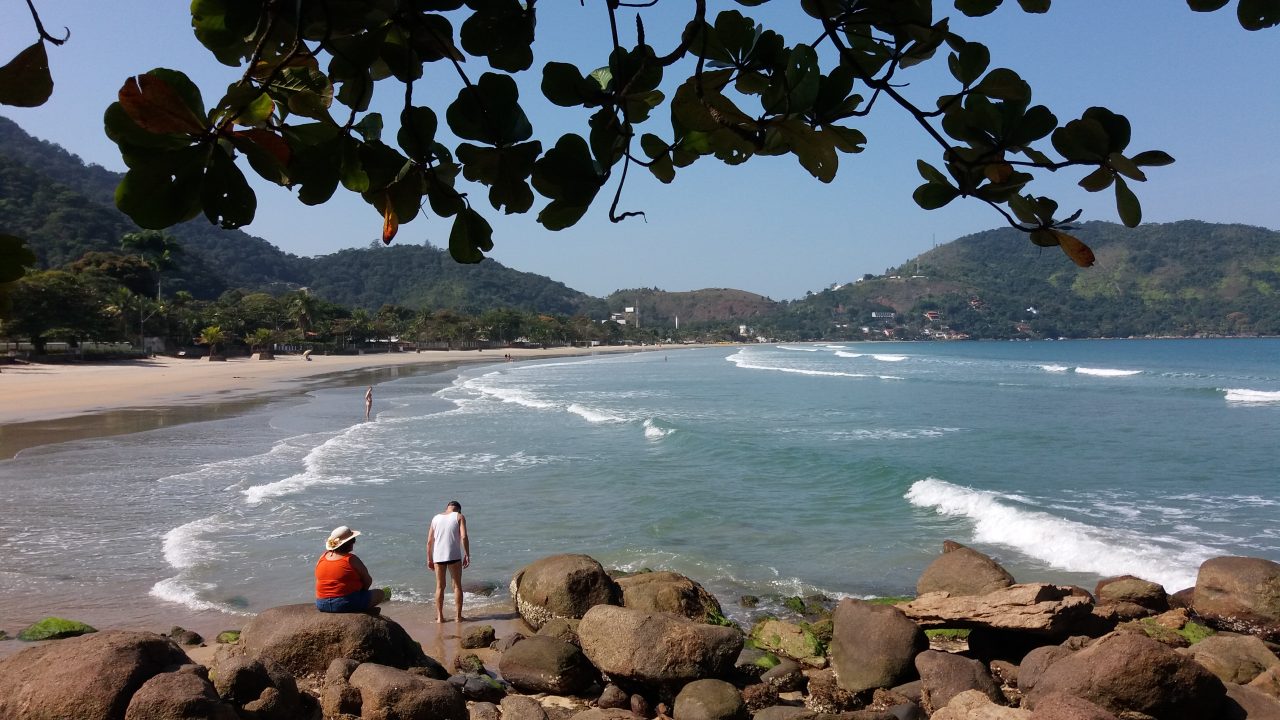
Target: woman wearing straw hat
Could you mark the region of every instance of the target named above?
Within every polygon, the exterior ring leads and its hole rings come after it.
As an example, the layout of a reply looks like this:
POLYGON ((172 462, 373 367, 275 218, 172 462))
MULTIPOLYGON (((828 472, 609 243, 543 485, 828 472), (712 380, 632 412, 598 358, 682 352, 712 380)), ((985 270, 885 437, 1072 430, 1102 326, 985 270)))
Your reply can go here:
POLYGON ((388 599, 388 592, 381 589, 371 589, 372 583, 371 575, 361 560, 352 552, 356 539, 361 533, 346 526, 339 526, 332 531, 325 543, 326 551, 317 561, 315 569, 316 585, 316 607, 323 612, 358 612, 370 610, 388 599))

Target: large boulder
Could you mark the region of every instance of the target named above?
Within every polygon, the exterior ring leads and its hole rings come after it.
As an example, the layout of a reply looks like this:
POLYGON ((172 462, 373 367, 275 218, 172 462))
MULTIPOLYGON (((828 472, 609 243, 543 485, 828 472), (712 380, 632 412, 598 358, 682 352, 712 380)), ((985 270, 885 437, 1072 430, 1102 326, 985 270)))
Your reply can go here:
POLYGON ((935 592, 924 594, 909 602, 896 605, 908 618, 925 627, 990 628, 1049 634, 1064 634, 1089 618, 1092 602, 1089 598, 1075 594, 1070 587, 1039 583, 1014 585, 980 596, 957 596, 944 592, 935 592))
POLYGON ((1229 634, 1224 633, 1211 636, 1179 652, 1189 655, 1225 682, 1241 684, 1248 684, 1263 672, 1280 665, 1280 660, 1258 637, 1229 634))
POLYGON ((1217 557, 1206 561, 1200 566, 1193 597, 1193 610, 1216 628, 1258 635, 1270 640, 1280 640, 1280 563, 1260 558, 1232 557, 1217 557))
POLYGON ((1098 582, 1094 594, 1098 604, 1104 605, 1117 604, 1132 604, 1160 614, 1169 610, 1168 595, 1162 585, 1130 575, 1124 575, 1104 579, 1098 582))
POLYGON ((0 718, 21 718, 25 720, 99 720, 118 720, 123 717, 133 695, 152 677, 192 663, 185 653, 164 636, 152 633, 105 631, 26 649, 0 661, 0 718))
POLYGON ((1032 720, 1119 720, 1115 714, 1087 700, 1076 696, 1060 694, 1051 694, 1042 699, 1032 716, 1032 720))
POLYGON ((365 661, 351 675, 348 683, 360 693, 361 717, 383 720, 470 720, 463 694, 446 681, 423 677, 400 669, 365 661))
POLYGON ((612 678, 662 686, 685 683, 698 679, 728 676, 743 646, 743 637, 737 629, 694 622, 684 617, 667 613, 649 612, 607 605, 597 605, 586 613, 578 627, 583 652, 598 669, 612 678))
POLYGON ((1225 688, 1220 680, 1193 660, 1152 639, 1132 634, 1112 634, 1099 639, 1087 647, 1058 660, 1048 667, 1025 698, 1024 705, 1034 711, 1042 699, 1055 692, 1082 697, 1118 715, 1125 713, 1143 713, 1159 720, 1202 720, 1219 717, 1224 706, 1225 688))
POLYGON ((703 679, 689 683, 680 690, 674 701, 674 717, 680 720, 746 720, 749 716, 746 705, 738 689, 730 683, 715 679, 703 679))
POLYGON ((638 610, 675 613, 696 621, 704 622, 722 617, 723 613, 719 601, 698 583, 687 577, 675 572, 662 571, 658 572, 647 572, 618 578, 616 582, 621 592, 621 605, 638 610))
POLYGON ((1261 673, 1249 683, 1249 687, 1259 690, 1275 698, 1280 699, 1280 667, 1273 667, 1261 673))
POLYGON ((182 671, 163 673, 154 676, 144 684, 133 696, 124 715, 124 720, 240 720, 232 706, 223 702, 208 679, 191 670, 193 665, 182 671))
POLYGON ((952 595, 983 595, 1013 585, 1015 580, 1001 565, 983 553, 955 543, 944 544, 944 552, 925 568, 917 583, 917 595, 935 592, 946 592, 952 595))
POLYGON ((1056 662, 1072 654, 1075 650, 1064 645, 1052 645, 1037 648, 1027 653, 1018 667, 1018 688, 1024 692, 1031 691, 1050 666, 1056 662))
POLYGON ((291 713, 296 714, 300 706, 300 696, 295 679, 283 666, 268 658, 250 658, 243 656, 234 656, 219 664, 214 675, 214 685, 219 696, 224 700, 236 706, 244 707, 256 703, 269 703, 283 714, 291 713))
POLYGON ((959 694, 951 700, 949 704, 932 715, 932 720, 1032 720, 1035 716, 1028 710, 1001 706, 994 703, 982 691, 970 690, 959 694))
POLYGON ((840 687, 849 692, 856 692, 879 687, 890 687, 910 678, 914 671, 913 660, 916 655, 929 647, 924 632, 898 608, 847 598, 840 602, 833 613, 833 635, 830 647, 830 659, 840 687))
POLYGON ((576 646, 554 637, 535 635, 515 645, 501 655, 499 669, 501 676, 519 691, 527 694, 546 693, 561 695, 574 695, 580 693, 595 682, 597 674, 580 649, 576 646))
POLYGON ((332 660, 342 658, 400 668, 431 667, 433 677, 445 678, 449 675, 437 662, 429 658, 400 625, 382 616, 363 613, 323 613, 309 603, 270 608, 259 614, 242 629, 238 645, 224 647, 232 656, 241 654, 250 658, 266 658, 278 663, 296 677, 322 676, 332 660))
POLYGON ((749 636, 756 647, 797 661, 811 667, 823 668, 827 663, 821 642, 811 631, 793 623, 770 618, 766 618, 755 624, 749 636))
POLYGON ((548 720, 548 714, 536 699, 520 695, 508 695, 501 700, 500 705, 502 720, 548 720))
POLYGON ((1223 720, 1280 720, 1280 700, 1279 700, 1251 687, 1227 683, 1227 708, 1223 716, 1223 720))
POLYGON ((993 703, 1004 704, 1004 697, 985 664, 976 660, 949 653, 927 650, 915 656, 914 664, 920 676, 922 691, 922 704, 926 712, 931 714, 944 707, 956 696, 963 692, 974 690, 981 692, 993 703))
POLYGON ((539 559, 517 572, 510 583, 510 591, 518 612, 524 621, 536 630, 552 618, 582 618, 591 607, 601 604, 618 605, 620 597, 618 586, 597 561, 587 555, 573 554, 562 554, 539 559))

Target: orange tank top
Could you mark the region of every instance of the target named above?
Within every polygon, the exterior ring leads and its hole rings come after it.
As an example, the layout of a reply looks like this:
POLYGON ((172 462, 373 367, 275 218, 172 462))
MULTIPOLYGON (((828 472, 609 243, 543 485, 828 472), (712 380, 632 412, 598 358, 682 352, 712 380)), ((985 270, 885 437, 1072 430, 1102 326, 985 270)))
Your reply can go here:
POLYGON ((326 553, 321 555, 316 564, 315 570, 316 586, 316 598, 335 598, 345 596, 363 589, 363 583, 361 577, 351 564, 349 555, 340 555, 334 560, 326 559, 326 553))

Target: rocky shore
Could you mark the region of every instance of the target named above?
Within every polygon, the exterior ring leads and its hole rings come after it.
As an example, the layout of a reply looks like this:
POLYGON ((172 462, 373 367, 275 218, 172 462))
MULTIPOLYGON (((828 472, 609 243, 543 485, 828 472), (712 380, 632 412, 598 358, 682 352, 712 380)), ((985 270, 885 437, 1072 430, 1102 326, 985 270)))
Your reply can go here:
POLYGON ((54 634, 86 633, 44 642, 0 660, 0 718, 19 720, 321 720, 812 720, 837 717, 849 720, 1280 720, 1280 564, 1262 558, 1219 557, 1202 564, 1195 587, 1170 594, 1156 583, 1130 576, 1103 579, 1094 589, 1020 582, 984 554, 951 542, 919 578, 916 597, 879 600, 794 598, 787 603, 795 616, 761 619, 748 629, 726 621, 720 602, 693 579, 669 571, 613 575, 586 554, 541 558, 515 574, 510 590, 524 629, 496 637, 492 625, 472 626, 450 668, 428 654, 400 625, 382 614, 322 614, 308 604, 271 608, 247 622, 237 637, 221 637, 211 660, 196 665, 183 647, 201 641, 177 630, 169 634, 60 628, 54 634))

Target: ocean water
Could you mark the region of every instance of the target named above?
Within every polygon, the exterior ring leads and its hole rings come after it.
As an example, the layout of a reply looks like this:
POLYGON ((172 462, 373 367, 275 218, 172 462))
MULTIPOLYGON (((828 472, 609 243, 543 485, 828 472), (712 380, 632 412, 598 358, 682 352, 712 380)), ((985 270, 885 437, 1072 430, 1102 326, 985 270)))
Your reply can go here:
POLYGON ((144 620, 172 612, 246 613, 311 598, 313 564, 330 529, 343 523, 363 531, 356 551, 399 602, 428 603, 434 584, 424 565, 425 526, 450 498, 461 501, 471 531, 473 563, 464 578, 497 588, 494 595, 467 594, 469 609, 504 602, 512 573, 540 556, 569 552, 590 554, 610 568, 676 570, 703 582, 736 620, 751 619, 736 600, 745 593, 760 596, 768 613, 784 596, 820 592, 832 597, 906 594, 948 538, 994 555, 1018 580, 1094 584, 1102 576, 1130 573, 1159 582, 1171 592, 1193 585, 1199 562, 1216 555, 1241 554, 1280 560, 1280 339, 965 343, 794 344, 679 350, 478 366, 378 383, 373 421, 363 423, 363 387, 326 388, 270 403, 238 416, 120 436, 32 448, 0 464, 0 626, 11 630, 54 609, 92 622, 96 613, 144 620))

